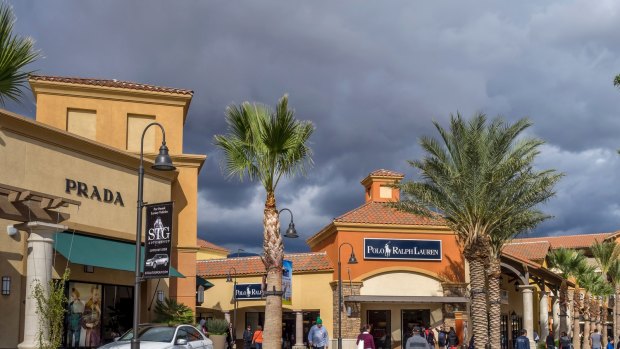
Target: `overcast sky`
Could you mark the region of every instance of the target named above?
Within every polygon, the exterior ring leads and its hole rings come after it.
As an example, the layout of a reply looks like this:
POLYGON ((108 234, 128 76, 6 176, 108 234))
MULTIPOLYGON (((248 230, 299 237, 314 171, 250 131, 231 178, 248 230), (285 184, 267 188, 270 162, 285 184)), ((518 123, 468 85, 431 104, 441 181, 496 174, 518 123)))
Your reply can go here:
MULTIPOLYGON (((262 244, 262 216, 265 194, 260 184, 227 180, 221 169, 221 155, 213 145, 213 135, 225 133, 225 106, 251 100, 273 105, 286 92, 299 119, 312 121, 317 128, 311 140, 315 165, 306 177, 284 181, 277 189, 278 208, 291 208, 301 239, 285 241, 286 251, 307 251, 306 239, 338 216, 363 204, 364 194, 360 181, 375 169, 390 169, 405 173, 408 180, 418 176, 405 160, 420 158, 419 136, 436 136, 432 119, 445 125, 451 113, 501 115, 510 122, 528 116, 535 125, 527 132, 547 142, 537 163, 540 168, 553 168, 567 174, 558 186, 558 195, 542 208, 556 217, 540 226, 531 235, 593 233, 620 230, 620 156, 615 152, 620 146, 620 90, 613 88, 612 78, 620 72, 620 2, 612 0, 504 1, 208 1, 47 1, 21 0, 12 2, 17 17, 16 32, 33 37, 45 57, 32 66, 40 74, 125 80, 195 90, 186 124, 185 152, 209 155, 199 180, 199 237, 233 250, 260 251, 262 244)), ((25 105, 7 105, 10 110, 33 117, 36 109, 31 93, 25 105)), ((285 230, 290 218, 283 212, 282 225, 285 230)))

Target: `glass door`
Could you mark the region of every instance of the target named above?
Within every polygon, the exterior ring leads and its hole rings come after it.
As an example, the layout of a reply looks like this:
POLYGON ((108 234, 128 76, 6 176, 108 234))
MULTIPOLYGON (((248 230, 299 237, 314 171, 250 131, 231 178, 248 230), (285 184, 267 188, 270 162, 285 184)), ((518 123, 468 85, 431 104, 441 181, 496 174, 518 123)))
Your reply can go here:
POLYGON ((412 335, 413 328, 417 326, 418 327, 424 327, 429 326, 430 322, 430 309, 418 309, 414 310, 401 310, 401 330, 402 346, 404 347, 408 338, 412 335))
POLYGON ((367 310, 367 316, 368 322, 371 326, 372 330, 371 334, 373 335, 376 349, 391 349, 391 340, 390 336, 391 330, 391 312, 388 310, 367 310))

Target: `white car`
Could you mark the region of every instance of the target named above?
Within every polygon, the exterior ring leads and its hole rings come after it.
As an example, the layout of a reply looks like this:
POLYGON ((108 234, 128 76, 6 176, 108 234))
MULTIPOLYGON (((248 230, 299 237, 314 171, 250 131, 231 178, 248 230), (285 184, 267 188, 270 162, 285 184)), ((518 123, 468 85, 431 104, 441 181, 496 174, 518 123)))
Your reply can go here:
POLYGON ((169 258, 167 254, 157 254, 152 257, 154 258, 147 259, 145 265, 154 268, 158 266, 158 265, 162 265, 167 266, 169 261, 169 258))
MULTIPOLYGON (((186 325, 168 326, 164 324, 150 324, 146 325, 140 325, 139 330, 140 349, 213 349, 213 342, 194 327, 190 325, 186 325)), ((102 346, 98 349, 130 349, 133 336, 133 330, 129 330, 124 335, 112 342, 102 346)))

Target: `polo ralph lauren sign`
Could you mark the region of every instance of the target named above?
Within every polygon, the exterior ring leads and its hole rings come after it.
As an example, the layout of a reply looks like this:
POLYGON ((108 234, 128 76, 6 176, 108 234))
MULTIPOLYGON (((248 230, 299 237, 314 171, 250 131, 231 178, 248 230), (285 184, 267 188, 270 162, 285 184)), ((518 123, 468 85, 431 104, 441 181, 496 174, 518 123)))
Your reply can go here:
POLYGON ((442 240, 423 240, 401 239, 384 239, 364 238, 364 259, 404 260, 417 260, 438 261, 442 260, 442 240))
POLYGON ((238 300, 253 300, 262 299, 262 283, 254 283, 252 284, 235 284, 235 298, 238 300))

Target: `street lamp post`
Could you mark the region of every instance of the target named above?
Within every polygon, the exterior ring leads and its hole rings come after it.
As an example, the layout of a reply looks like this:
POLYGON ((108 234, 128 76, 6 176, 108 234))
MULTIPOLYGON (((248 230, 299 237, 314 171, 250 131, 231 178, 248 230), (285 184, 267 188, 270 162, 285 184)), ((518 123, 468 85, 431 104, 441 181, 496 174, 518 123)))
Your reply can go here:
POLYGON ((162 125, 156 122, 153 122, 146 126, 141 136, 140 159, 140 163, 138 171, 138 186, 137 209, 137 218, 135 258, 135 274, 134 297, 133 332, 133 337, 131 340, 131 349, 140 349, 140 342, 138 338, 138 332, 140 313, 140 284, 142 281, 140 270, 140 258, 142 227, 142 211, 144 206, 143 199, 143 183, 144 177, 143 154, 144 137, 146 132, 151 126, 156 125, 161 129, 163 137, 162 144, 159 149, 159 153, 151 167, 152 169, 160 171, 169 171, 176 170, 169 155, 165 140, 165 131, 162 125))
POLYGON ((233 348, 236 348, 236 338, 235 327, 236 323, 237 301, 236 294, 237 276, 237 272, 235 268, 231 267, 228 271, 228 273, 226 282, 233 282, 233 278, 231 278, 231 271, 234 271, 234 276, 233 291, 233 306, 234 304, 233 317, 232 326, 230 327, 231 337, 233 341, 233 348))
POLYGON ((338 304, 338 349, 342 349, 342 336, 341 332, 342 322, 342 311, 343 299, 342 288, 341 265, 341 247, 344 245, 348 245, 351 249, 351 255, 348 261, 348 264, 358 264, 354 253, 354 249, 352 245, 348 242, 344 242, 339 245, 338 252, 338 291, 339 295, 338 304))
POLYGON ((297 234, 293 220, 293 215, 291 210, 287 208, 283 208, 278 212, 278 216, 282 211, 287 211, 289 212, 291 216, 291 220, 289 224, 289 227, 286 232, 284 236, 284 237, 291 238, 298 238, 298 234, 297 234))

